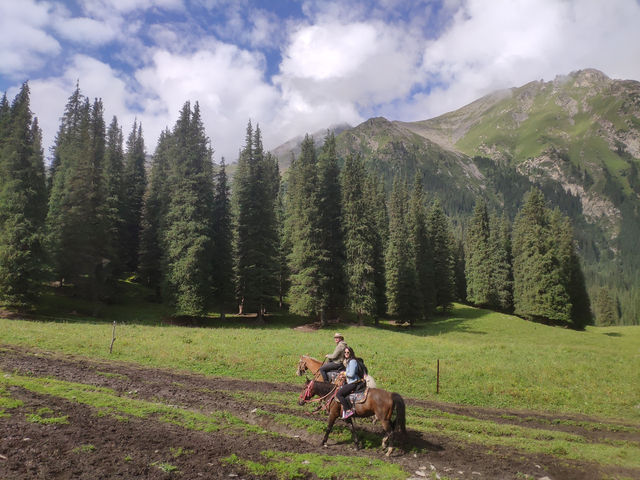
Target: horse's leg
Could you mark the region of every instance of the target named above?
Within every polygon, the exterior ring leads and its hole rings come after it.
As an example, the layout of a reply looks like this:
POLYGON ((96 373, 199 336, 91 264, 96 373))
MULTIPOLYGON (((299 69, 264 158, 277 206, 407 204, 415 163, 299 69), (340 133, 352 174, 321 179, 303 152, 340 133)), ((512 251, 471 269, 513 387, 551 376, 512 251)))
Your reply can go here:
POLYGON ((337 402, 331 406, 329 412, 329 416, 328 423, 323 440, 322 441, 321 445, 325 446, 329 435, 340 412, 340 408, 338 402, 337 402))
POLYGON ((353 418, 350 418, 346 420, 350 427, 350 428, 352 435, 352 441, 353 441, 356 448, 356 449, 360 449, 359 439, 356 432, 355 425, 353 421, 353 418))
POLYGON ((389 456, 393 450, 393 427, 392 423, 388 420, 382 420, 381 423, 383 427, 386 434, 382 441, 382 445, 383 449, 387 448, 386 456, 389 456))

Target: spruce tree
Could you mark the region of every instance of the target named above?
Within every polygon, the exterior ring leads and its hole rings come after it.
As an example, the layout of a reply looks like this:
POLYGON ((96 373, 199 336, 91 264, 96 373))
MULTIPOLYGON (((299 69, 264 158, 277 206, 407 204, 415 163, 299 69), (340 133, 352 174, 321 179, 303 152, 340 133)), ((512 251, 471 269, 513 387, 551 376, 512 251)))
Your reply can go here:
POLYGON ((618 322, 618 317, 615 302, 609 289, 605 287, 600 287, 597 291, 595 298, 594 305, 595 315, 597 324, 601 326, 615 326, 618 322))
POLYGON ((125 193, 124 210, 124 227, 122 239, 122 250, 125 256, 124 260, 126 269, 131 272, 136 272, 139 254, 140 242, 141 218, 144 194, 146 189, 145 148, 142 132, 142 125, 135 121, 126 143, 126 153, 124 167, 124 189, 125 193))
POLYGON ((277 161, 271 154, 264 154, 260 130, 256 128, 255 133, 250 122, 247 127, 245 144, 240 154, 234 180, 232 197, 236 220, 235 231, 235 254, 236 296, 242 313, 257 312, 260 319, 264 319, 264 311, 278 293, 279 277, 279 266, 278 257, 279 247, 276 202, 279 190, 279 173, 277 161))
POLYGON ((388 314, 408 320, 412 325, 417 318, 422 317, 422 299, 418 286, 415 262, 415 251, 412 247, 411 237, 407 223, 408 199, 406 184, 397 177, 394 180, 389 205, 389 240, 385 258, 386 285, 388 314))
POLYGON ((161 131, 152 160, 149 182, 145 193, 141 220, 140 249, 138 270, 139 278, 143 284, 153 289, 156 298, 161 300, 162 296, 161 290, 166 273, 163 251, 165 252, 163 235, 166 228, 166 223, 169 201, 168 175, 174 149, 172 132, 168 129, 161 131))
POLYGON ((454 296, 455 287, 454 272, 453 246, 452 241, 453 237, 449 221, 444 212, 438 200, 435 200, 429 210, 427 220, 428 231, 433 253, 433 275, 436 280, 435 285, 435 305, 445 311, 450 309, 454 296))
POLYGON ((552 235, 556 240, 557 255, 562 273, 562 282, 569 298, 571 307, 569 324, 573 329, 581 330, 593 322, 589 297, 586 288, 585 280, 575 246, 575 241, 570 220, 557 209, 552 212, 551 221, 552 235))
POLYGON ((212 217, 213 193, 211 151, 202 123, 198 102, 191 111, 190 102, 185 102, 173 132, 173 147, 167 180, 168 184, 169 199, 162 243, 165 249, 165 298, 169 298, 175 307, 177 313, 187 315, 199 315, 206 312, 210 305, 212 253, 214 246, 212 240, 212 217))
POLYGON ((534 188, 526 195, 523 207, 516 217, 513 230, 514 307, 517 315, 534 320, 570 323, 572 305, 567 290, 567 273, 559 256, 558 241, 551 223, 551 212, 546 206, 542 193, 534 188))
POLYGON ((493 264, 490 226, 488 209, 484 199, 478 198, 474 210, 473 215, 468 225, 465 246, 465 272, 467 287, 467 300, 474 305, 484 307, 493 305, 494 292, 492 288, 492 272, 493 264))
POLYGON ((341 180, 343 215, 343 222, 346 256, 347 298, 347 304, 350 309, 357 314, 361 325, 365 316, 374 316, 377 310, 376 281, 376 245, 378 241, 376 227, 376 220, 369 199, 365 195, 366 172, 363 161, 359 156, 349 155, 346 159, 341 175, 341 180))
POLYGON ((48 238, 47 242, 54 274, 60 281, 73 284, 80 295, 95 301, 104 295, 106 279, 104 268, 106 263, 104 239, 105 235, 102 164, 105 146, 104 122, 102 118, 102 103, 97 99, 92 107, 88 99, 82 96, 78 85, 67 103, 56 142, 54 154, 59 163, 54 170, 47 219, 48 238))
POLYGON ((326 296, 322 289, 327 283, 321 283, 321 263, 327 253, 322 250, 321 238, 319 202, 318 169, 314 141, 307 134, 301 146, 301 153, 290 166, 287 190, 287 231, 291 244, 291 250, 288 260, 288 266, 290 273, 290 285, 289 295, 291 312, 302 315, 315 315, 321 312, 326 302, 326 296))
POLYGON ((212 281, 213 295, 222 317, 233 308, 235 301, 235 290, 233 274, 233 238, 230 190, 227 178, 225 160, 223 156, 216 178, 213 205, 212 237, 216 252, 213 257, 212 274, 212 281))
POLYGON ((425 204, 423 188, 421 176, 416 174, 414 185, 410 201, 409 215, 412 255, 415 264, 417 281, 418 297, 421 302, 420 309, 423 318, 428 318, 435 309, 435 298, 434 293, 435 289, 433 271, 433 254, 427 229, 425 204))
POLYGON ((504 312, 513 312, 513 276, 511 252, 511 228, 506 216, 500 217, 491 214, 490 219, 490 237, 492 268, 492 296, 491 307, 504 312))
POLYGON ((367 172, 366 177, 364 191, 364 197, 370 199, 368 205, 371 210, 373 232, 372 230, 371 238, 373 249, 373 261, 375 293, 375 324, 378 325, 378 317, 385 315, 387 310, 386 287, 385 256, 385 252, 388 244, 389 232, 389 224, 384 187, 378 176, 371 172, 367 172))
POLYGON ((124 270, 123 255, 120 238, 123 234, 124 222, 123 213, 124 207, 123 170, 124 155, 123 150, 123 134, 116 117, 114 115, 106 134, 106 147, 104 157, 104 167, 103 171, 104 181, 104 194, 105 236, 104 241, 106 256, 111 260, 111 268, 114 276, 120 275, 124 270))
POLYGON ((318 225, 320 245, 319 268, 319 283, 323 324, 327 321, 325 312, 335 313, 344 307, 346 286, 344 271, 345 258, 344 241, 342 227, 342 213, 340 183, 340 172, 336 150, 335 135, 331 132, 325 136, 323 147, 318 159, 318 191, 317 195, 318 225))
POLYGON ((43 275, 44 252, 43 247, 44 220, 46 211, 46 192, 43 155, 41 143, 41 133, 36 119, 31 116, 29 84, 25 83, 9 108, 5 94, 0 105, 0 301, 18 306, 31 305, 41 290, 43 275))

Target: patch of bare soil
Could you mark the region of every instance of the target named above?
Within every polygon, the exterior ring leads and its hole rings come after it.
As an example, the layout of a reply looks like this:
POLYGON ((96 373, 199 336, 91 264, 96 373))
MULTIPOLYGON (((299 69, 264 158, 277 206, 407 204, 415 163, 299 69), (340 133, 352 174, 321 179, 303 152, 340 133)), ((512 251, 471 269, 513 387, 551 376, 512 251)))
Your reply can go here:
MULTIPOLYGON (((337 443, 330 435, 328 447, 320 446, 321 437, 301 431, 297 432, 253 413, 256 408, 273 413, 293 414, 290 409, 260 402, 259 395, 236 396, 233 392, 284 392, 296 397, 301 392, 301 385, 224 379, 115 362, 102 362, 79 357, 4 345, 0 350, 0 374, 29 375, 107 387, 124 395, 135 392, 137 398, 183 407, 198 412, 226 411, 246 421, 281 434, 278 438, 248 433, 240 435, 232 432, 200 432, 147 418, 122 421, 108 415, 98 415, 95 409, 78 403, 35 393, 15 387, 10 390, 11 397, 24 401, 21 407, 10 410, 11 415, 0 417, 0 480, 28 479, 207 478, 258 478, 222 460, 234 454, 243 459, 262 461, 260 452, 265 450, 336 455, 350 454, 380 459, 400 465, 417 478, 436 472, 448 478, 498 479, 535 478, 590 480, 615 477, 640 478, 640 471, 568 461, 545 455, 532 455, 506 448, 493 448, 454 441, 446 437, 412 431, 410 423, 404 445, 406 452, 419 451, 425 453, 406 453, 398 451, 388 458, 380 451, 352 449, 351 443, 337 443), (43 425, 27 421, 26 415, 43 407, 51 408, 56 416, 68 416, 68 424, 43 425), (166 471, 166 465, 175 466, 179 473, 166 471)), ((544 427, 578 432, 588 438, 592 434, 577 426, 550 425, 550 418, 536 413, 509 412, 406 399, 407 405, 419 405, 498 422, 520 423, 525 418, 529 427, 538 423, 544 427)), ((598 432, 613 440, 640 441, 640 435, 626 432, 598 432)), ((382 428, 363 420, 357 420, 357 428, 380 433, 382 428)), ((301 417, 308 415, 307 410, 301 407, 299 413, 301 417)))

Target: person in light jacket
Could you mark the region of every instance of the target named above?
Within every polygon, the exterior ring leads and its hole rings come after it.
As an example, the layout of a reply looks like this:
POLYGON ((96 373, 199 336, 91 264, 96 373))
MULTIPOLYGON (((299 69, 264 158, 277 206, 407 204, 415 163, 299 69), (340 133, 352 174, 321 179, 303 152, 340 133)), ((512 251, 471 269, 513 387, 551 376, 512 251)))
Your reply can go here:
POLYGON ((346 381, 336 393, 336 399, 341 403, 343 410, 342 419, 347 419, 356 413, 350 406, 346 398, 349 394, 363 387, 364 387, 364 379, 358 375, 358 367, 356 358, 353 349, 347 346, 344 351, 346 368, 345 374, 346 376, 346 381))
POLYGON ((327 360, 319 369, 321 373, 322 377, 325 382, 329 382, 327 372, 335 370, 341 371, 345 369, 345 367, 343 363, 345 358, 344 352, 347 347, 347 345, 342 334, 338 333, 334 333, 334 339, 336 346, 332 354, 324 355, 327 360))

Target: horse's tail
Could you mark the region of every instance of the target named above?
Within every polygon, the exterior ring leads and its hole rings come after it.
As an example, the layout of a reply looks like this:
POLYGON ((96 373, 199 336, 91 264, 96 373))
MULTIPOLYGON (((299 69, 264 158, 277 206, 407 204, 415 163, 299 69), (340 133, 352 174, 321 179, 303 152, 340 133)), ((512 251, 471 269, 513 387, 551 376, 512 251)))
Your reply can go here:
POLYGON ((405 403, 402 397, 397 393, 392 393, 393 408, 394 408, 396 413, 396 417, 392 424, 394 431, 401 431, 406 436, 406 422, 405 403))

